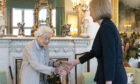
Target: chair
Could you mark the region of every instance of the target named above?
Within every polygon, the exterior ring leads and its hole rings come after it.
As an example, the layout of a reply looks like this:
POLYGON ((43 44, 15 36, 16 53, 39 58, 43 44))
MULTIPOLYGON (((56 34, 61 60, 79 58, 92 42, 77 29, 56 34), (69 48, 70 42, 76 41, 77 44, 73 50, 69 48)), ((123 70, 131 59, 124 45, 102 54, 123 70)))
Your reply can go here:
MULTIPOLYGON (((90 61, 87 61, 87 62, 81 65, 76 65, 75 70, 75 84, 80 84, 81 80, 80 82, 80 75, 84 72, 90 72, 90 61), (86 67, 86 70, 82 70, 83 68, 81 67, 86 67), (80 69, 82 71, 77 71, 80 69)), ((85 52, 83 53, 75 54, 75 59, 77 59, 87 53, 89 52, 85 52)))
POLYGON ((6 76, 6 72, 4 71, 0 71, 0 84, 7 84, 6 76))

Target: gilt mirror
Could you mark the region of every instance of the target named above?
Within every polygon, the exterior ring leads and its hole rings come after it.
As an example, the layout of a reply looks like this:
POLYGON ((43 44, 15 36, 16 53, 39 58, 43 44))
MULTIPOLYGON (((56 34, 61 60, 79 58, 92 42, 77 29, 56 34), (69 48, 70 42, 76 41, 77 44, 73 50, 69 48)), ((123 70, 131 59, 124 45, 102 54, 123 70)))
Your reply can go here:
POLYGON ((120 31, 127 32, 125 31, 130 32, 140 32, 140 0, 119 0, 119 25, 120 31))
POLYGON ((39 3, 36 4, 34 10, 34 18, 35 20, 34 25, 31 32, 32 32, 32 36, 34 36, 34 31, 36 31, 39 26, 50 26, 54 32, 54 30, 52 24, 52 9, 51 5, 49 5, 47 0, 46 1, 40 0, 39 3))
POLYGON ((112 19, 114 23, 115 23, 118 28, 119 32, 140 32, 140 0, 112 0, 112 7, 113 11, 112 12, 113 14, 112 19))
POLYGON ((39 13, 38 20, 39 26, 42 25, 48 25, 49 27, 50 23, 50 10, 48 6, 43 6, 39 8, 39 13))

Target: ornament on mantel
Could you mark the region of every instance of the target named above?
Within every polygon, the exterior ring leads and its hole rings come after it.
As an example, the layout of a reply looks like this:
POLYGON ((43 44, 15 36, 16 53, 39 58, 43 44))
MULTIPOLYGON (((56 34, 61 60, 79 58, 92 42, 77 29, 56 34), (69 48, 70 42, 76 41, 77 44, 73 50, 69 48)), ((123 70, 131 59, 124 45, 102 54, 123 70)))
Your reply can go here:
POLYGON ((62 36, 70 36, 70 30, 71 24, 66 24, 62 26, 62 36))
POLYGON ((89 22, 88 18, 84 17, 82 21, 81 28, 81 32, 80 36, 83 37, 88 38, 89 36, 87 32, 89 27, 89 22))
POLYGON ((19 23, 17 24, 19 29, 18 35, 20 36, 23 36, 24 34, 24 27, 25 23, 19 23))
POLYGON ((4 36, 5 28, 5 26, 3 25, 1 26, 0 27, 0 36, 4 36))

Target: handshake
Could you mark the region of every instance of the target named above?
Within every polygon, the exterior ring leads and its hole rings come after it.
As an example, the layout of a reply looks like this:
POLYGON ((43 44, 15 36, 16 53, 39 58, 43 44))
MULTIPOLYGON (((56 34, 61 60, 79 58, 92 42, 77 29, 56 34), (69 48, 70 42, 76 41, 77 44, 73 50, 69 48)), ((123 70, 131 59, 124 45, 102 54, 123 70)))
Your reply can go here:
POLYGON ((71 71, 74 66, 80 63, 78 59, 72 61, 68 61, 56 62, 54 62, 54 66, 56 66, 56 68, 53 68, 52 71, 53 72, 56 74, 59 74, 61 76, 66 75, 71 71), (64 65, 65 66, 60 66, 60 65, 64 65), (58 66, 59 66, 59 67, 58 68, 58 66))

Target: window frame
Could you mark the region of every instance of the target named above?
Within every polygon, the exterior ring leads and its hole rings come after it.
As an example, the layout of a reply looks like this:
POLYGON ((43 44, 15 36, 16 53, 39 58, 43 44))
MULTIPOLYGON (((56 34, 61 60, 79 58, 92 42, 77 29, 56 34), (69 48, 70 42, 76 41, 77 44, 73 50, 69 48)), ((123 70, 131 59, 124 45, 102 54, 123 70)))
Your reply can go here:
MULTIPOLYGON (((22 18, 21 22, 24 22, 24 18, 25 18, 24 12, 27 10, 29 10, 29 9, 28 9, 22 8, 12 8, 11 11, 11 26, 12 30, 11 28, 12 32, 11 34, 13 35, 17 35, 19 34, 14 34, 13 30, 14 32, 14 29, 18 29, 18 27, 16 26, 14 26, 13 19, 14 19, 13 16, 13 11, 14 9, 18 9, 22 11, 22 13, 21 18, 22 16, 21 20, 22 18)), ((52 24, 54 27, 55 31, 56 31, 56 9, 54 9, 52 10, 52 14, 55 14, 55 15, 51 15, 53 16, 52 19, 52 24), (53 13, 53 12, 54 12, 55 13, 53 13), (54 20, 53 21, 53 19, 54 19, 54 20), (55 21, 55 22, 54 23, 54 21, 55 21)), ((24 29, 32 29, 32 28, 34 25, 35 18, 34 17, 34 13, 33 13, 33 25, 32 27, 25 27, 24 25, 24 29)), ((34 12, 34 10, 34 9, 30 9, 30 10, 33 10, 33 11, 34 12)), ((24 36, 28 36, 30 35, 26 35, 24 36)), ((25 32, 25 31, 24 30, 24 32, 25 32)), ((31 36, 31 33, 30 34, 31 36)))
MULTIPOLYGON (((26 10, 32 10, 34 13, 34 10, 32 9, 26 9, 22 8, 24 9, 20 8, 12 8, 12 17, 11 15, 12 21, 11 19, 12 23, 11 21, 12 31, 13 31, 15 30, 13 29, 18 29, 18 26, 14 26, 13 19, 14 19, 13 16, 13 11, 14 9, 18 9, 21 10, 22 14, 21 12, 22 15, 20 16, 22 17, 21 20, 22 23, 26 21, 24 21, 25 17, 25 14, 24 14, 26 10)), ((33 26, 30 27, 26 27, 24 26, 25 31, 27 29, 32 29, 33 26)), ((34 26, 34 14, 33 16, 33 24, 34 26)), ((12 32, 12 35, 15 35, 14 32, 12 32)), ((28 35, 24 35, 27 36, 31 35, 31 33, 28 35)), ((17 33, 16 35, 18 35, 17 33)))

